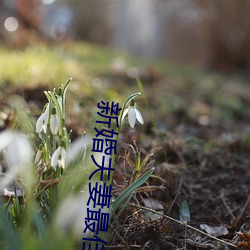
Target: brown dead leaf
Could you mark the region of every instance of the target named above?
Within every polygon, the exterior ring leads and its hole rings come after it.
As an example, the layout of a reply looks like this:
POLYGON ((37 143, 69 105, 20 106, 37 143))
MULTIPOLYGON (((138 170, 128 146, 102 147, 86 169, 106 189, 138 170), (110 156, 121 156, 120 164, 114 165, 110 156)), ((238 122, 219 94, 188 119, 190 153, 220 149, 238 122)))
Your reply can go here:
POLYGON ((241 238, 239 239, 243 240, 242 242, 238 243, 238 247, 243 248, 249 248, 250 250, 250 232, 242 231, 244 232, 237 232, 237 235, 241 238))
POLYGON ((163 206, 162 203, 156 200, 149 198, 144 198, 143 201, 144 205, 149 208, 153 210, 159 211, 157 210, 163 210, 163 206))
POLYGON ((217 237, 224 235, 227 235, 228 234, 228 230, 226 226, 225 225, 217 226, 211 226, 206 224, 202 224, 201 223, 200 228, 210 235, 217 237))

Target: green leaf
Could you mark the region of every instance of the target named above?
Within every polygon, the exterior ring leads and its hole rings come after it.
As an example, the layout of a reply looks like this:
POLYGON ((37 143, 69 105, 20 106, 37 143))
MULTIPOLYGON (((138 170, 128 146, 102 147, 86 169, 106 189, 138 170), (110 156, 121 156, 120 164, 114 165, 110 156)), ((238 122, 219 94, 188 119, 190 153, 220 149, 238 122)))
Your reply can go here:
POLYGON ((116 211, 118 208, 122 203, 125 200, 130 196, 132 197, 131 194, 133 194, 134 191, 139 188, 142 184, 146 182, 149 177, 151 176, 154 171, 154 168, 149 169, 146 173, 136 180, 136 181, 123 191, 113 203, 112 205, 113 211, 116 211))
POLYGON ((17 250, 21 250, 20 244, 17 233, 15 232, 13 228, 12 229, 8 220, 8 216, 7 213, 3 212, 2 207, 0 210, 0 228, 2 228, 4 237, 5 238, 6 248, 8 250, 13 250, 13 249, 17 250))
POLYGON ((63 98, 66 94, 66 92, 69 84, 72 80, 72 79, 71 77, 63 87, 62 92, 63 98))
POLYGON ((127 206, 128 202, 129 202, 133 195, 133 193, 131 193, 124 203, 122 207, 120 208, 118 213, 116 215, 113 221, 112 220, 112 224, 115 224, 116 220, 117 221, 121 214, 127 206))
POLYGON ((190 222, 191 218, 189 206, 187 200, 183 200, 181 203, 181 207, 179 212, 180 214, 180 221, 183 222, 190 222))
POLYGON ((33 217, 34 223, 36 226, 38 233, 38 235, 41 236, 39 237, 44 236, 45 231, 46 227, 45 229, 45 224, 44 220, 42 216, 38 211, 39 210, 35 211, 34 212, 33 217))

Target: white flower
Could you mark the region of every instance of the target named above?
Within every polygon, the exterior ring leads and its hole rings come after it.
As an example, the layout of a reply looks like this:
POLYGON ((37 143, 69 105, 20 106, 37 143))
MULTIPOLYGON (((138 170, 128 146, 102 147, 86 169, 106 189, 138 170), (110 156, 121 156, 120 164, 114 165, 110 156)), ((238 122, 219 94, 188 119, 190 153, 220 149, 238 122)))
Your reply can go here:
MULTIPOLYGON (((68 157, 67 159, 69 164, 71 164, 76 161, 82 159, 80 160, 85 161, 87 156, 87 150, 88 146, 93 145, 93 137, 84 134, 83 136, 78 138, 71 143, 68 150, 68 157)), ((91 160, 92 162, 92 159, 91 160)))
POLYGON ((28 187, 33 180, 32 163, 32 156, 33 156, 31 144, 27 137, 23 134, 7 130, 1 133, 0 133, 0 152, 2 152, 4 158, 7 165, 7 172, 4 179, 1 179, 1 183, 0 189, 5 186, 9 184, 14 179, 18 177, 18 176, 22 178, 28 187))
MULTIPOLYGON (((87 205, 90 195, 89 189, 88 187, 88 183, 85 183, 81 190, 80 194, 69 194, 62 202, 58 207, 55 214, 54 221, 55 229, 59 231, 67 234, 71 233, 78 239, 83 237, 92 238, 92 232, 88 228, 85 232, 86 225, 85 223, 87 219, 88 215, 87 209, 91 210, 97 210, 100 208, 102 213, 109 213, 111 212, 110 208, 105 207, 103 208, 99 205, 93 206, 93 202, 90 202, 88 206, 87 205)), ((104 185, 100 180, 94 179, 96 180, 91 181, 92 188, 98 180, 98 185, 104 185)))
POLYGON ((15 168, 15 167, 31 161, 32 157, 32 149, 29 141, 27 137, 23 134, 7 130, 0 134, 0 152, 4 150, 6 154, 5 155, 10 168, 15 168))
POLYGON ((55 107, 53 107, 52 110, 50 118, 50 129, 52 134, 55 135, 58 133, 59 129, 59 120, 58 113, 55 107))
POLYGON ((47 127, 49 116, 49 105, 48 103, 45 109, 41 115, 38 119, 36 125, 36 132, 39 133, 43 131, 45 134, 47 131, 47 127))
POLYGON ((91 233, 88 229, 84 235, 83 232, 85 228, 85 219, 87 216, 87 207, 86 205, 88 201, 89 197, 89 192, 86 184, 83 193, 82 191, 80 195, 70 195, 65 199, 63 201, 61 205, 59 206, 55 216, 55 223, 56 229, 67 234, 71 232, 76 237, 78 238, 83 236, 87 237, 91 237, 91 233))
POLYGON ((67 153, 64 147, 60 145, 59 146, 54 152, 52 155, 51 160, 51 166, 54 168, 56 168, 57 164, 60 168, 64 169, 66 164, 67 157, 67 153))
POLYGON ((142 116, 142 115, 139 110, 135 107, 134 100, 131 100, 130 105, 129 107, 125 109, 123 114, 122 119, 123 120, 128 113, 128 120, 131 127, 134 128, 136 122, 136 118, 141 124, 144 124, 144 120, 142 116))

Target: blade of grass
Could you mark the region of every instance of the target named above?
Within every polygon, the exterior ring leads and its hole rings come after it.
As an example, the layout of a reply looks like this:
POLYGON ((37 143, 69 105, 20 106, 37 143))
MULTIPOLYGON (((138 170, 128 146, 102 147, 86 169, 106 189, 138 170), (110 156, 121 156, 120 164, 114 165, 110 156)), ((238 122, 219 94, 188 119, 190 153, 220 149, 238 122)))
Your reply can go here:
POLYGON ((113 226, 119 218, 121 214, 127 206, 127 205, 132 197, 133 195, 133 193, 131 193, 124 203, 122 207, 120 208, 118 213, 116 215, 113 221, 112 222, 113 226))
POLYGON ((21 250, 20 243, 18 239, 17 235, 14 230, 15 229, 11 228, 9 222, 8 224, 7 214, 2 211, 2 207, 0 210, 0 229, 1 227, 3 231, 6 244, 6 248, 7 250, 11 250, 15 249, 16 250, 21 250))
POLYGON ((151 176, 154 171, 154 168, 150 168, 146 173, 136 180, 136 181, 123 191, 113 203, 112 206, 113 211, 116 211, 118 208, 122 203, 125 200, 138 188, 144 183, 145 183, 150 176, 151 176))

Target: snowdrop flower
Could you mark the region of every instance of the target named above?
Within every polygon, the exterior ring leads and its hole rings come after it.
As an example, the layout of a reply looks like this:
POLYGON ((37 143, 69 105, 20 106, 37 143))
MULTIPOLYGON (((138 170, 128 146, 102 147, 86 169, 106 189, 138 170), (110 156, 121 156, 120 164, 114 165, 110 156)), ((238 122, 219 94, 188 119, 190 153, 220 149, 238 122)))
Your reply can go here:
POLYGON ((32 163, 32 158, 33 154, 31 144, 27 137, 23 134, 15 132, 8 130, 0 133, 0 152, 2 152, 8 168, 7 172, 3 180, 1 179, 1 188, 8 185, 14 179, 18 177, 18 176, 22 178, 27 186, 31 185, 33 180, 32 163))
MULTIPOLYGON (((80 195, 70 195, 63 201, 61 205, 60 205, 55 217, 55 223, 56 229, 60 231, 68 234, 70 232, 78 238, 82 238, 84 234, 83 233, 85 226, 85 219, 87 216, 87 207, 86 205, 88 201, 89 197, 89 192, 86 184, 86 186, 80 195)), ((85 234, 86 237, 91 237, 91 232, 88 230, 85 234)))
MULTIPOLYGON (((84 135, 74 140, 70 145, 68 151, 68 157, 67 159, 69 164, 71 164, 80 159, 83 161, 85 161, 88 154, 87 155, 87 151, 90 145, 92 146, 93 144, 93 137, 89 135, 84 134, 84 135)), ((92 162, 92 159, 91 160, 92 162)))
POLYGON ((39 133, 43 131, 45 134, 47 131, 47 127, 49 116, 49 104, 47 104, 44 109, 42 114, 41 115, 38 119, 36 125, 36 132, 39 133))
MULTIPOLYGON (((87 205, 90 195, 90 194, 87 182, 83 187, 80 194, 71 194, 65 199, 63 201, 61 205, 59 205, 55 216, 54 224, 57 230, 61 232, 67 233, 71 233, 77 238, 88 237, 88 238, 92 237, 92 232, 88 229, 85 231, 86 226, 85 221, 88 216, 87 209, 94 210, 101 208, 102 213, 110 213, 110 209, 106 207, 103 208, 99 205, 93 206, 93 202, 90 202, 88 206, 87 205)), ((103 183, 96 179, 90 182, 92 187, 98 181, 99 185, 103 183)))
POLYGON ((140 112, 135 106, 135 104, 133 98, 130 102, 130 106, 124 110, 123 117, 122 115, 122 120, 124 119, 127 114, 128 114, 128 120, 131 127, 134 128, 136 120, 136 119, 142 124, 144 124, 144 120, 141 113, 140 112))
POLYGON ((58 113, 55 107, 53 107, 51 112, 50 121, 50 129, 52 134, 54 135, 58 134, 60 122, 59 121, 58 113))
POLYGON ((67 153, 64 147, 63 143, 62 142, 54 152, 52 155, 51 160, 51 165, 55 170, 56 166, 58 166, 63 169, 65 168, 67 157, 67 153))

